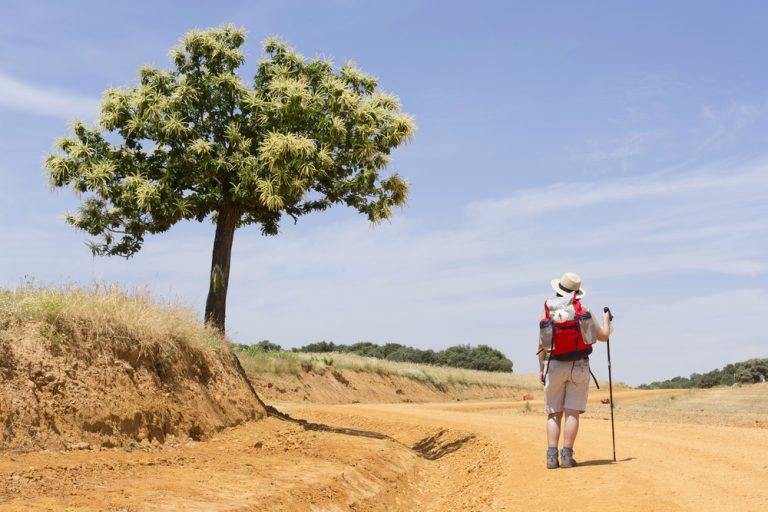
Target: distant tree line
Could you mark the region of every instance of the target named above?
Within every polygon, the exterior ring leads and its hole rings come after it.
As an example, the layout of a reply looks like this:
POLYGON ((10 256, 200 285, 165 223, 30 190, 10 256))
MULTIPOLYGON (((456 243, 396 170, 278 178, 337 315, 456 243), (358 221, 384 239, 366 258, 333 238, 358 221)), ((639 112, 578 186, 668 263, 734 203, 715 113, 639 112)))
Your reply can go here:
POLYGON ((746 384, 764 382, 768 376, 768 359, 750 359, 745 361, 726 365, 721 369, 716 369, 703 374, 694 373, 687 377, 678 376, 664 381, 656 381, 638 386, 641 389, 695 388, 710 388, 716 386, 728 386, 736 384, 746 384))
MULTIPOLYGON (((323 353, 330 352, 348 353, 398 362, 409 362, 496 372, 513 372, 513 362, 497 349, 482 344, 475 347, 468 345, 456 345, 440 351, 428 350, 423 350, 395 343, 389 343, 381 345, 369 342, 361 342, 348 345, 325 341, 308 344, 302 347, 292 349, 293 352, 323 353)), ((265 339, 253 345, 237 345, 237 349, 244 350, 278 351, 282 350, 281 346, 265 339)))

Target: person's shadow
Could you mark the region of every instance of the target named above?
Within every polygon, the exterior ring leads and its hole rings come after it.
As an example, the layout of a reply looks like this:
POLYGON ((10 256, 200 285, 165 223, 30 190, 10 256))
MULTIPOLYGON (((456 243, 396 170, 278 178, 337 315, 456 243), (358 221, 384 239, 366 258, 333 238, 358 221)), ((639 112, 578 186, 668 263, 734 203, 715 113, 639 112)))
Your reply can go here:
POLYGON ((625 462, 635 460, 635 457, 627 457, 629 458, 622 459, 615 462, 611 459, 605 459, 591 460, 578 462, 578 466, 584 467, 585 466, 597 466, 615 464, 621 462, 625 462))

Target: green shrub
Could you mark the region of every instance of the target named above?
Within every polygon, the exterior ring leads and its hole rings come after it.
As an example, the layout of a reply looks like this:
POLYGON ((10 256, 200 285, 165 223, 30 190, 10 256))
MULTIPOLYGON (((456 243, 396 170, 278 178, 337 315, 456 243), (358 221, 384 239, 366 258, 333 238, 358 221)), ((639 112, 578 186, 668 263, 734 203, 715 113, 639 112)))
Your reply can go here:
POLYGON ((656 381, 638 386, 641 389, 665 389, 708 388, 716 386, 730 386, 736 384, 747 384, 760 382, 762 377, 768 376, 768 359, 751 359, 741 362, 729 364, 720 369, 716 369, 703 374, 693 373, 688 378, 679 376, 663 381, 656 381))
POLYGON ((341 345, 325 341, 309 344, 294 350, 298 352, 321 353, 333 352, 348 353, 396 362, 407 362, 495 372, 512 372, 513 364, 502 352, 486 345, 479 345, 475 347, 468 345, 457 345, 438 352, 431 350, 423 350, 394 343, 388 343, 382 346, 369 342, 360 342, 349 345, 341 345))

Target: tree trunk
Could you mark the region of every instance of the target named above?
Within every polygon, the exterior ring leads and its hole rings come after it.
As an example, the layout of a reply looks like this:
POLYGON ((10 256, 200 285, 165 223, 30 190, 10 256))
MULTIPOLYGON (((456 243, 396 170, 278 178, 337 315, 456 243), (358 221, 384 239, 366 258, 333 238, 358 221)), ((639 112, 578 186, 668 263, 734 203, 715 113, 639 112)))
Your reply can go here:
POLYGON ((213 325, 223 334, 225 330, 226 303, 233 238, 239 214, 234 210, 223 207, 218 213, 212 259, 209 286, 209 292, 207 297, 205 313, 205 321, 213 325))

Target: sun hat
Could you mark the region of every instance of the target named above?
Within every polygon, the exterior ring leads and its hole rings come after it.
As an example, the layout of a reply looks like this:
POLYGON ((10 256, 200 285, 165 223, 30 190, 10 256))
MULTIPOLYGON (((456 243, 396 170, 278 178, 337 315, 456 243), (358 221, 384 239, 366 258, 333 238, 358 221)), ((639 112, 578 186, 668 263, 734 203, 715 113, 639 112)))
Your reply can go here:
POLYGON ((551 285, 555 292, 564 296, 572 293, 576 291, 575 298, 579 299, 583 297, 586 292, 581 286, 581 279, 579 275, 571 272, 565 272, 561 278, 556 278, 551 280, 551 285))

